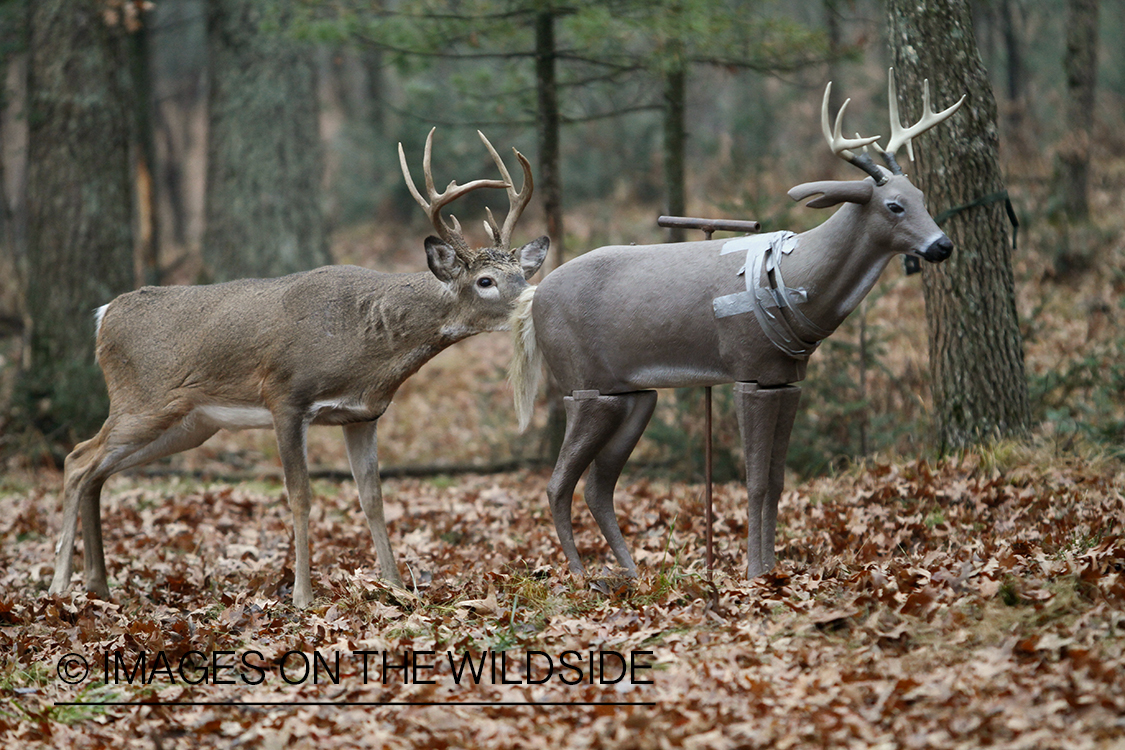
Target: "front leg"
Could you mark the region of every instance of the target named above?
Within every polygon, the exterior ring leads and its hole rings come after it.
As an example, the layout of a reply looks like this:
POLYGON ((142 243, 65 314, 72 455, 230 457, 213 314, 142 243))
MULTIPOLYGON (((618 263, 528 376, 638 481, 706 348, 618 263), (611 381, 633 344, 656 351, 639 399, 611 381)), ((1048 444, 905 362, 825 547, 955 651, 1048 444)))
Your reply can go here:
POLYGON ((365 515, 373 541, 378 561, 383 578, 399 588, 404 586, 396 565, 391 548, 384 515, 382 495, 378 469, 377 446, 377 421, 345 425, 343 429, 350 466, 357 485, 361 507, 365 515))
POLYGON ((801 389, 792 385, 764 388, 755 383, 740 382, 735 384, 735 403, 745 459, 749 509, 747 577, 753 578, 771 569, 775 563, 775 540, 778 503, 784 487, 785 460, 801 389))
POLYGON ((289 503, 293 517, 295 560, 295 579, 293 595, 294 605, 299 608, 309 607, 313 598, 311 580, 308 526, 311 500, 311 489, 307 464, 307 434, 308 424, 304 413, 298 410, 287 409, 274 412, 274 424, 289 503))

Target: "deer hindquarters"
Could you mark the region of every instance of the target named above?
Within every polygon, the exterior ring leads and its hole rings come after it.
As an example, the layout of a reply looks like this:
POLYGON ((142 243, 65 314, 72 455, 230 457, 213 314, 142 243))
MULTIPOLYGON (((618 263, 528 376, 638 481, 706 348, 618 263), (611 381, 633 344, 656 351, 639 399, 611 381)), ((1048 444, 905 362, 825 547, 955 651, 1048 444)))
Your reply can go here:
POLYGON ((734 385, 735 405, 744 452, 749 507, 747 576, 753 578, 770 570, 775 564, 774 544, 778 504, 784 485, 785 459, 801 390, 798 386, 762 387, 753 382, 739 382, 734 385))

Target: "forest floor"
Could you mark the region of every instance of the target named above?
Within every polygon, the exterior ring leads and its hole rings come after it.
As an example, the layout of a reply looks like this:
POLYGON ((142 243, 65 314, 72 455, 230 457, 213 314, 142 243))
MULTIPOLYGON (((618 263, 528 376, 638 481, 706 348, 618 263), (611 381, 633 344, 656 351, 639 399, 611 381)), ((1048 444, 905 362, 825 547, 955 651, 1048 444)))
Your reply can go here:
POLYGON ((988 451, 940 461, 864 462, 839 475, 791 485, 781 501, 777 568, 761 578, 745 580, 746 491, 738 484, 717 485, 713 586, 704 568, 701 486, 651 479, 626 481, 617 492, 618 515, 642 573, 630 583, 605 568, 609 552, 584 507, 576 515, 577 539, 594 577, 584 582, 566 573, 545 500, 545 471, 386 481, 391 538, 410 593, 382 585, 353 483, 316 482, 312 526, 315 603, 303 612, 291 607, 291 524, 282 486, 267 481, 230 484, 174 478, 117 477, 107 487, 102 510, 113 600, 98 600, 78 591, 46 596, 59 517, 54 504, 60 478, 43 472, 5 478, 0 495, 0 745, 7 747, 622 747, 1125 748, 1125 466, 1113 459, 1002 443, 988 451))

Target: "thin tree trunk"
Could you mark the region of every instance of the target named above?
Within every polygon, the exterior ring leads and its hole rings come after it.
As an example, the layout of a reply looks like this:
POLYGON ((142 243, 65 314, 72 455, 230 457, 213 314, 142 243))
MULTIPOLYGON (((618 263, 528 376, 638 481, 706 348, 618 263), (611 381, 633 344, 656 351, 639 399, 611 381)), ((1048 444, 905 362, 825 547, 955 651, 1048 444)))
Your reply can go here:
MULTIPOLYGON (((686 130, 685 121, 686 71, 682 61, 682 44, 679 53, 672 53, 680 59, 664 75, 664 175, 667 194, 666 199, 665 213, 676 216, 684 216, 686 211, 685 168, 686 130)), ((686 240, 686 230, 682 228, 670 228, 666 230, 668 242, 682 242, 686 240)))
POLYGON ((1089 212, 1088 197, 1091 133, 1093 127, 1097 70, 1098 0, 1068 0, 1068 9, 1064 66, 1067 86, 1067 135, 1059 149, 1060 165, 1060 186, 1068 218, 1072 221, 1086 221, 1089 212))
POLYGON ((38 0, 29 6, 29 142, 28 181, 29 206, 27 302, 32 324, 29 367, 22 380, 32 419, 45 432, 54 432, 64 439, 89 435, 105 417, 107 401, 101 376, 94 362, 94 310, 133 286, 132 180, 129 168, 131 97, 124 27, 107 23, 100 0, 38 0))
MULTIPOLYGON (((548 235, 551 243, 550 253, 540 273, 544 276, 564 261, 564 237, 559 148, 560 134, 560 116, 556 76, 555 13, 548 8, 537 13, 535 23, 536 53, 535 57, 538 107, 539 175, 536 188, 543 200, 548 235)), ((548 371, 547 384, 548 417, 544 439, 548 459, 553 462, 561 447, 565 431, 565 412, 560 388, 552 375, 548 371)))
POLYGON ((155 120, 153 98, 153 82, 150 62, 149 25, 155 16, 150 10, 141 17, 139 27, 129 34, 129 51, 134 97, 134 114, 137 137, 135 162, 139 275, 144 284, 156 285, 160 283, 160 255, 159 248, 160 232, 156 172, 155 120))
POLYGON ((258 276, 278 276, 330 263, 321 203, 323 164, 319 135, 315 69, 310 51, 291 41, 284 32, 291 0, 209 0, 210 113, 205 233, 203 240, 203 259, 213 280, 258 276), (262 30, 268 15, 272 29, 262 30))
MULTIPOLYGON (((924 264, 923 285, 926 302, 936 431, 941 450, 950 450, 996 436, 1019 435, 1026 431, 1030 417, 1024 362, 1015 301, 1008 222, 1002 201, 962 210, 942 226, 956 246, 952 258, 941 265, 924 264)), ((889 0, 889 33, 903 119, 913 123, 921 117, 923 78, 929 78, 935 108, 944 107, 965 92, 967 103, 949 120, 924 135, 914 147, 919 163, 904 165, 917 186, 924 191, 932 214, 963 205, 1005 189, 998 156, 997 112, 989 81, 975 45, 967 0, 889 0)))
POLYGON ((831 95, 829 106, 830 112, 838 112, 841 102, 842 92, 846 90, 840 78, 841 69, 838 63, 843 46, 839 11, 837 7, 837 0, 823 0, 823 7, 825 15, 825 23, 828 46, 828 53, 827 80, 835 82, 831 95))
POLYGON ((542 197, 546 217, 547 233, 551 241, 551 249, 548 262, 543 270, 545 274, 563 262, 563 220, 559 150, 560 136, 560 118, 558 92, 556 76, 555 15, 551 10, 543 10, 536 15, 536 68, 538 111, 539 173, 537 190, 542 197))
POLYGON ((1017 9, 1013 7, 1015 0, 1001 0, 1000 9, 1005 50, 1007 61, 1006 91, 1008 99, 1008 114, 1009 124, 1013 129, 1019 126, 1022 120, 1025 105, 1024 92, 1026 85, 1026 69, 1023 61, 1022 38, 1017 27, 1017 9))

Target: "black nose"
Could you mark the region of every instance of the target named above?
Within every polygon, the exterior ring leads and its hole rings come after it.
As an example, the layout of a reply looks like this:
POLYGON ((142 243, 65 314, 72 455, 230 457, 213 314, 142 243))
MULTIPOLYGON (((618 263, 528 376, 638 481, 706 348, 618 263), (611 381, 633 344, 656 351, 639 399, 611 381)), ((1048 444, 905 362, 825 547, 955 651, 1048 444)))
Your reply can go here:
POLYGON ((936 263, 941 262, 949 258, 953 251, 953 243, 946 235, 942 234, 939 238, 935 239, 921 254, 925 260, 936 263))

